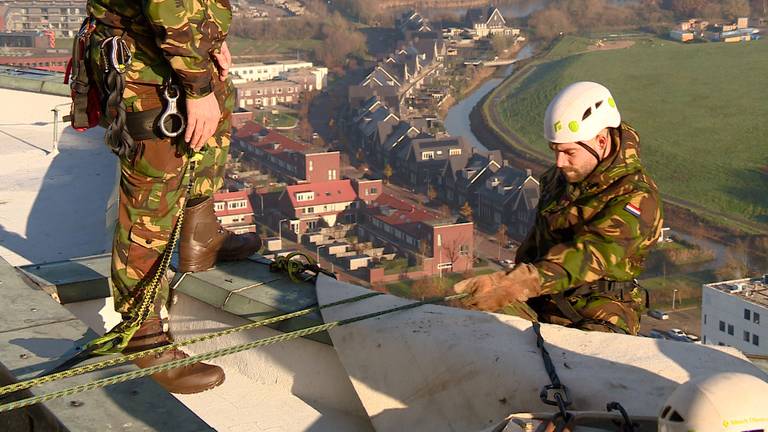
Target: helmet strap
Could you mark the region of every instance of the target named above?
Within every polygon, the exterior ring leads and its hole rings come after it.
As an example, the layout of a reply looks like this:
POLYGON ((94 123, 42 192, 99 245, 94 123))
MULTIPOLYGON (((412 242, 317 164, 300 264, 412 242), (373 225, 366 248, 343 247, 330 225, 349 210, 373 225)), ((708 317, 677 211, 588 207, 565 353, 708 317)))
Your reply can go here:
POLYGON ((586 150, 596 159, 598 165, 601 161, 600 157, 598 154, 594 149, 585 143, 581 141, 577 141, 576 143, 586 150))

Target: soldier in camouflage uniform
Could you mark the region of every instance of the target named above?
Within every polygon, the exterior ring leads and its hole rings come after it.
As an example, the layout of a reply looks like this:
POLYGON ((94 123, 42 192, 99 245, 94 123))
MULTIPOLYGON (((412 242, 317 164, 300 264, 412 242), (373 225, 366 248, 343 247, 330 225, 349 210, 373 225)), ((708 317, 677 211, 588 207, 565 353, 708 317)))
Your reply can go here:
POLYGON ((641 273, 648 250, 659 238, 662 222, 661 204, 657 187, 643 169, 638 154, 639 138, 634 129, 622 122, 614 100, 606 88, 596 83, 580 82, 565 88, 549 105, 545 118, 545 135, 556 155, 556 164, 540 178, 540 197, 535 225, 517 252, 515 269, 476 277, 459 282, 454 288, 457 292, 473 293, 464 302, 467 307, 483 310, 511 313, 528 319, 591 330, 637 334, 644 305, 643 294, 633 280, 641 273))
MULTIPOLYGON (((89 60, 96 84, 103 88, 105 68, 102 41, 113 36, 121 36, 133 56, 124 75, 126 84, 122 95, 127 117, 163 108, 163 86, 172 83, 181 88, 186 107, 187 132, 175 138, 156 136, 146 139, 134 139, 131 150, 120 154, 119 217, 113 244, 112 277, 115 308, 128 320, 142 298, 142 287, 157 269, 181 208, 185 208, 180 243, 181 266, 188 254, 183 247, 215 244, 215 250, 205 250, 205 259, 182 271, 200 271, 208 268, 227 246, 230 258, 242 258, 258 250, 253 237, 237 237, 222 230, 214 218, 212 196, 223 184, 224 169, 230 142, 230 117, 233 106, 233 87, 226 73, 232 61, 225 41, 232 15, 229 0, 153 0, 137 2, 122 0, 88 0, 88 13, 96 21, 89 43, 89 60), (190 151, 198 151, 203 155, 192 174, 189 169, 190 151), (195 181, 189 196, 185 196, 186 184, 193 173, 195 181)), ((152 376, 172 393, 193 393, 209 389, 222 383, 225 375, 219 367, 199 363, 152 376)), ((168 297, 168 282, 164 276, 153 311, 130 341, 125 352, 142 350, 166 344, 170 341, 158 316, 168 297)), ((147 367, 187 356, 176 349, 151 358, 142 358, 135 362, 141 367, 147 367)), ((129 129, 129 136, 139 136, 129 129)))

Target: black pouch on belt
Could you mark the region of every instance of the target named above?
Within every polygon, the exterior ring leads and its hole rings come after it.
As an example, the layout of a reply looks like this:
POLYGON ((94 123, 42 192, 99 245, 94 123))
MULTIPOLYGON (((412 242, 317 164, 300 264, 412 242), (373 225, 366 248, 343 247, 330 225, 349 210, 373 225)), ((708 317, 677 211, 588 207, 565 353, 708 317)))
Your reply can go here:
POLYGON ((162 139, 167 137, 159 130, 159 120, 162 114, 163 108, 157 108, 152 110, 131 112, 126 112, 125 122, 125 126, 129 134, 135 141, 139 141, 151 139, 162 139))
POLYGON ((68 62, 64 80, 64 83, 70 85, 72 101, 70 119, 72 127, 80 132, 98 125, 101 117, 100 102, 101 97, 98 87, 91 85, 92 80, 88 60, 88 45, 91 34, 95 28, 94 18, 86 17, 73 41, 72 56, 68 62))

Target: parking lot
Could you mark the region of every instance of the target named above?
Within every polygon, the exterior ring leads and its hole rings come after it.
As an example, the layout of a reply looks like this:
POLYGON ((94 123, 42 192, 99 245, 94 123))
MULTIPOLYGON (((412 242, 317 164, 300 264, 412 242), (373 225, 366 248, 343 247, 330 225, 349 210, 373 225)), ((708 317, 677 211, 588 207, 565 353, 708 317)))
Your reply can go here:
POLYGON ((650 317, 647 314, 642 317, 640 335, 649 335, 651 330, 655 330, 665 332, 674 328, 680 329, 687 333, 695 335, 700 337, 701 333, 701 308, 698 306, 672 311, 666 311, 670 318, 666 320, 661 320, 650 317))

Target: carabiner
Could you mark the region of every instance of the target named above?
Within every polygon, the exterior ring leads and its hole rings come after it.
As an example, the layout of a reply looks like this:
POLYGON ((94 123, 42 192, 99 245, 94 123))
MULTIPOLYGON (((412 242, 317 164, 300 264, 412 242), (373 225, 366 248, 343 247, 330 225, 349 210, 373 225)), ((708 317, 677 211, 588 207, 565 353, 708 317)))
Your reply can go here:
POLYGON ((178 85, 170 84, 164 87, 163 96, 167 103, 166 107, 159 120, 159 130, 166 136, 172 138, 178 136, 185 128, 185 120, 183 115, 178 111, 177 102, 181 94, 178 85), (175 130, 169 130, 165 123, 169 121, 172 128, 176 123, 179 129, 175 130), (168 90, 172 90, 172 94, 168 90))

